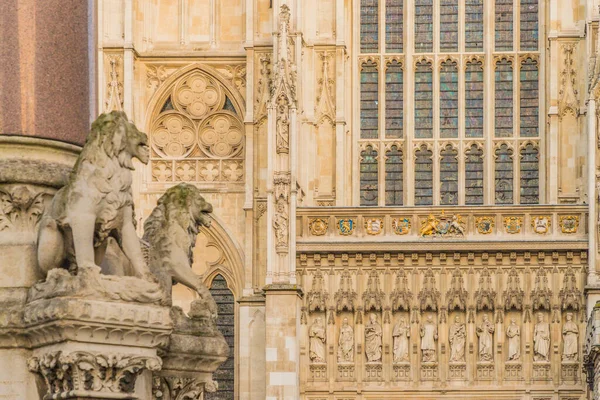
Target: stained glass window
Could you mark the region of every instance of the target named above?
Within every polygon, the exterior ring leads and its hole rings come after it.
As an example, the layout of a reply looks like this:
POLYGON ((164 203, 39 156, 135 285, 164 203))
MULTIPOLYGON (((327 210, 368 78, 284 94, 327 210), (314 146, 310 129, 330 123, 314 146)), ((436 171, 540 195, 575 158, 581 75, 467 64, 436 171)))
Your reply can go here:
POLYGON ((397 205, 403 205, 403 152, 395 144, 386 152, 385 169, 385 202, 387 206, 397 205))
POLYGON ((377 65, 370 61, 363 63, 360 75, 361 76, 360 95, 360 116, 361 138, 366 139, 378 138, 378 74, 377 65))
POLYGON ((361 0, 360 13, 360 42, 361 52, 366 53, 374 53, 378 52, 378 36, 379 32, 378 21, 378 4, 379 0, 361 0))
POLYGON ((427 146, 422 146, 415 152, 415 205, 433 205, 433 175, 432 152, 425 147, 427 146))
POLYGON ((495 0, 495 51, 511 51, 513 48, 513 0, 495 0))
POLYGON ((520 152, 521 157, 520 164, 520 204, 539 204, 539 154, 538 149, 531 144, 527 144, 520 152))
POLYGON ((431 62, 423 60, 416 64, 415 73, 415 122, 415 138, 433 138, 433 92, 432 81, 433 75, 431 62))
POLYGON ((539 124, 539 77, 537 61, 531 58, 527 58, 521 62, 520 77, 520 136, 527 137, 533 137, 538 136, 539 124))
POLYGON ((512 61, 505 59, 501 59, 496 63, 495 78, 495 137, 509 137, 513 135, 513 70, 512 61))
POLYGON ((386 98, 385 109, 385 124, 386 128, 385 133, 387 138, 402 138, 403 134, 403 77, 402 64, 395 60, 393 60, 388 63, 385 76, 386 85, 385 100, 386 98))
POLYGON ((360 188, 361 206, 376 206, 378 203, 378 159, 377 161, 378 152, 371 146, 367 146, 361 153, 360 172, 360 188))
POLYGON ((480 61, 467 61, 465 72, 465 133, 466 137, 483 137, 484 107, 483 63, 480 61))
POLYGON ((525 50, 538 51, 538 0, 521 0, 520 9, 520 49, 525 50))
POLYGON ((415 36, 415 52, 433 52, 433 0, 415 0, 415 24, 414 28, 415 36))
POLYGON ((466 174, 465 179, 465 204, 470 205, 482 205, 484 200, 483 186, 484 175, 483 156, 483 150, 475 145, 473 145, 466 151, 465 170, 466 174))
POLYGON ((440 171, 440 205, 458 205, 458 151, 450 145, 448 145, 441 150, 440 171))
POLYGON ((399 53, 403 52, 403 0, 386 0, 386 52, 394 52, 399 53))
POLYGON ((512 157, 513 151, 506 144, 502 144, 495 152, 496 157, 495 166, 495 204, 513 204, 513 162, 512 157))
POLYGON ((483 51, 483 34, 484 30, 483 19, 483 0, 466 0, 465 5, 465 51, 470 52, 483 51))
POLYGON ((454 52, 458 51, 458 0, 444 0, 440 2, 440 52, 454 52))
POLYGON ((448 60, 442 62, 439 75, 440 79, 440 137, 445 138, 454 138, 458 137, 458 114, 459 110, 458 103, 458 67, 456 61, 448 60))
POLYGON ((213 378, 218 379, 219 386, 219 390, 211 393, 207 391, 204 398, 206 400, 234 400, 235 378, 235 327, 235 317, 234 313, 235 307, 235 299, 232 292, 228 288, 225 278, 220 274, 215 277, 209 290, 218 308, 217 326, 218 330, 222 333, 229 348, 229 355, 227 359, 213 374, 213 378))

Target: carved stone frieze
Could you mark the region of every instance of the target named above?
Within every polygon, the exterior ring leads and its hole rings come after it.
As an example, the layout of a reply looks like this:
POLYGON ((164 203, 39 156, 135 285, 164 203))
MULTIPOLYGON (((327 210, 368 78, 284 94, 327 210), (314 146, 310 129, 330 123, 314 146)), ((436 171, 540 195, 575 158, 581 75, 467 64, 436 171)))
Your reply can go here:
POLYGON ((422 288, 418 295, 419 307, 421 311, 431 310, 432 311, 437 311, 440 299, 440 293, 437 288, 435 276, 432 268, 430 266, 425 272, 423 278, 423 283, 422 288))
POLYGON ((215 392, 218 388, 218 382, 214 381, 205 382, 201 379, 197 378, 169 377, 154 376, 152 390, 153 400, 202 400, 204 392, 215 392))
POLYGON ((385 295, 381 288, 379 276, 378 271, 374 269, 369 272, 367 280, 366 289, 362 296, 363 307, 365 312, 374 311, 382 311, 385 298, 385 295))
POLYGON ((447 216, 443 210, 439 217, 431 214, 426 218, 421 221, 421 226, 419 232, 420 237, 465 237, 466 227, 465 222, 461 215, 458 214, 447 216))
POLYGON ((259 121, 267 116, 267 105, 269 100, 271 81, 271 54, 266 53, 260 55, 258 60, 260 64, 260 68, 255 106, 254 107, 255 121, 259 121))
POLYGON ((242 96, 245 96, 246 78, 246 68, 245 64, 241 64, 237 65, 232 65, 218 66, 214 68, 226 79, 233 84, 242 96))
POLYGON ((464 280, 462 272, 457 266, 452 273, 451 282, 450 287, 446 294, 447 301, 448 311, 458 310, 465 311, 467 306, 467 298, 468 294, 464 287, 464 280))
POLYGON ((562 117, 569 112, 576 116, 579 114, 579 105, 578 92, 576 88, 577 82, 576 69, 574 65, 574 59, 573 54, 577 46, 577 42, 562 42, 561 47, 563 58, 563 67, 560 73, 559 106, 559 116, 562 117))
POLYGON ((356 310, 356 301, 358 296, 356 292, 353 288, 351 273, 347 270, 343 270, 341 275, 339 288, 334 296, 335 308, 337 312, 348 311, 352 312, 356 310))
POLYGON ((37 373, 46 381, 47 395, 53 398, 64 398, 72 392, 94 392, 99 399, 106 394, 121 393, 133 393, 137 377, 145 370, 156 371, 160 370, 162 363, 160 358, 134 355, 112 354, 95 353, 78 351, 66 354, 61 351, 44 353, 40 356, 33 357, 28 360, 28 367, 31 372, 37 373))
POLYGON ((325 289, 323 276, 320 270, 317 270, 313 276, 312 286, 311 290, 307 292, 306 297, 307 295, 308 310, 310 313, 315 312, 323 312, 327 310, 327 302, 329 295, 325 289))

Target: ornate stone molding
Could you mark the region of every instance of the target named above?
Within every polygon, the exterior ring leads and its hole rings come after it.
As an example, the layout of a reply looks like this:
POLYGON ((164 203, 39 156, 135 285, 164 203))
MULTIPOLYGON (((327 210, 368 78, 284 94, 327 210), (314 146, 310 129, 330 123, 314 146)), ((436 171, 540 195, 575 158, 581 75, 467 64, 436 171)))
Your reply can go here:
POLYGON ((354 291, 352 282, 352 278, 348 270, 344 270, 341 275, 340 280, 339 290, 335 293, 334 297, 335 307, 337 312, 348 311, 352 312, 356 310, 356 306, 355 303, 358 296, 356 292, 354 291))
POLYGON ((436 282, 434 273, 432 268, 430 266, 425 272, 423 278, 423 285, 421 290, 418 296, 419 303, 419 307, 422 312, 427 310, 436 311, 438 310, 438 304, 440 300, 440 293, 436 286, 436 282))
POLYGON ((566 42, 561 45, 561 48, 563 56, 563 68, 560 73, 561 79, 561 85, 559 91, 559 115, 561 118, 569 112, 573 114, 577 118, 579 111, 578 91, 575 87, 577 83, 576 69, 573 64, 574 64, 573 55, 577 45, 577 42, 566 42))
POLYGON ((524 292, 520 286, 520 279, 519 274, 514 265, 508 273, 507 284, 507 288, 503 294, 504 307, 506 311, 513 309, 519 310, 523 310, 524 304, 523 300, 524 298, 524 292))
POLYGON ((392 311, 409 311, 412 307, 412 295, 406 274, 403 269, 399 269, 396 273, 395 286, 394 290, 390 293, 390 299, 391 307, 392 311))
POLYGON ((369 273, 366 285, 366 289, 362 295, 362 299, 363 307, 365 312, 374 311, 382 311, 385 297, 385 293, 381 290, 379 276, 377 270, 373 269, 369 273))
POLYGON ((152 390, 153 400, 202 400, 205 392, 215 392, 218 388, 218 382, 211 380, 207 382, 200 378, 187 378, 171 376, 164 377, 160 376, 154 376, 152 390))
POLYGON ((536 273, 534 287, 533 291, 531 293, 531 303, 534 311, 541 310, 551 311, 551 304, 552 292, 549 287, 547 274, 543 267, 539 267, 536 273))
POLYGON ((465 311, 467 306, 467 298, 468 294, 464 287, 464 281, 463 277, 462 272, 457 266, 452 273, 450 289, 447 291, 446 296, 448 307, 448 312, 458 309, 458 310, 465 311))
POLYGON ((307 295, 308 309, 309 313, 316 312, 323 312, 327 310, 327 302, 329 295, 324 287, 324 283, 323 276, 319 268, 313 276, 312 289, 306 293, 306 297, 307 295))
POLYGON ((495 307, 496 291, 493 289, 491 275, 488 268, 484 267, 480 274, 479 279, 479 286, 475 294, 475 298, 476 308, 478 311, 483 310, 488 310, 492 311, 495 307))
POLYGON ((160 358, 143 356, 118 354, 107 354, 78 351, 66 354, 61 351, 54 351, 30 358, 27 363, 30 371, 38 374, 45 380, 47 391, 46 397, 53 396, 50 398, 69 398, 74 395, 79 396, 93 393, 96 397, 101 398, 106 395, 112 398, 129 398, 131 397, 118 395, 133 393, 137 377, 145 370, 154 371, 160 370, 162 363, 160 358))
POLYGON ((561 306, 563 310, 571 310, 578 311, 582 306, 581 291, 578 289, 576 276, 572 266, 569 265, 564 275, 563 280, 563 286, 558 295, 560 300, 561 306))
POLYGON ((11 232, 34 232, 36 229, 45 208, 45 203, 50 194, 27 185, 7 185, 0 188, 0 232, 6 231, 11 232))

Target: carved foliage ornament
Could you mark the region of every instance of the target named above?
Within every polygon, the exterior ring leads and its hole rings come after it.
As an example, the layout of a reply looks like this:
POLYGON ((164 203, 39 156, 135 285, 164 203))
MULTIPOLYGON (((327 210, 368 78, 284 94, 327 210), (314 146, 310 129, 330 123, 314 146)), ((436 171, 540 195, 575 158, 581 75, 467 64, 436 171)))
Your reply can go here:
POLYGON ((116 354, 95 354, 87 352, 74 352, 67 355, 59 351, 44 354, 40 357, 33 357, 28 360, 28 367, 30 371, 40 374, 46 383, 47 395, 57 398, 72 391, 92 391, 102 393, 130 393, 134 391, 136 379, 145 369, 156 371, 160 370, 163 362, 158 358, 116 354))
POLYGON ((44 200, 47 194, 42 192, 37 193, 25 186, 15 186, 13 187, 6 187, 0 188, 0 232, 7 230, 12 231, 28 231, 33 232, 39 222, 44 209, 44 200))
POLYGON ((152 388, 153 400, 202 400, 204 392, 215 392, 218 387, 218 383, 215 381, 204 382, 199 379, 175 377, 171 377, 153 376, 153 386, 152 388))
POLYGON ((108 56, 109 70, 109 74, 107 88, 107 94, 105 104, 105 112, 115 111, 122 111, 123 107, 123 86, 122 79, 119 75, 119 71, 122 67, 122 57, 117 55, 108 56))

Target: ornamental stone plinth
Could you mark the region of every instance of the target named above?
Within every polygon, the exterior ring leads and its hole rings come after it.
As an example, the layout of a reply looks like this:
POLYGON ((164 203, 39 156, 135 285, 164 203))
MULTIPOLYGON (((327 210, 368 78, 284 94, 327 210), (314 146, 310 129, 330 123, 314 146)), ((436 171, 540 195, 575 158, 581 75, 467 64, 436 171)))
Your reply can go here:
POLYGON ((203 400, 205 392, 215 392, 219 385, 212 379, 214 371, 226 360, 229 354, 229 348, 223 336, 217 329, 216 325, 202 299, 193 301, 187 317, 179 307, 173 307, 171 311, 171 317, 174 323, 174 330, 170 337, 169 347, 161 356, 163 363, 162 369, 153 373, 153 400, 203 400))
POLYGON ((160 370, 162 362, 157 352, 167 347, 172 326, 168 307, 152 304, 117 301, 96 300, 78 297, 55 297, 32 300, 26 304, 22 319, 22 334, 24 341, 32 351, 32 355, 27 361, 27 368, 38 376, 37 383, 38 393, 45 399, 148 399, 150 395, 151 372, 160 370))

